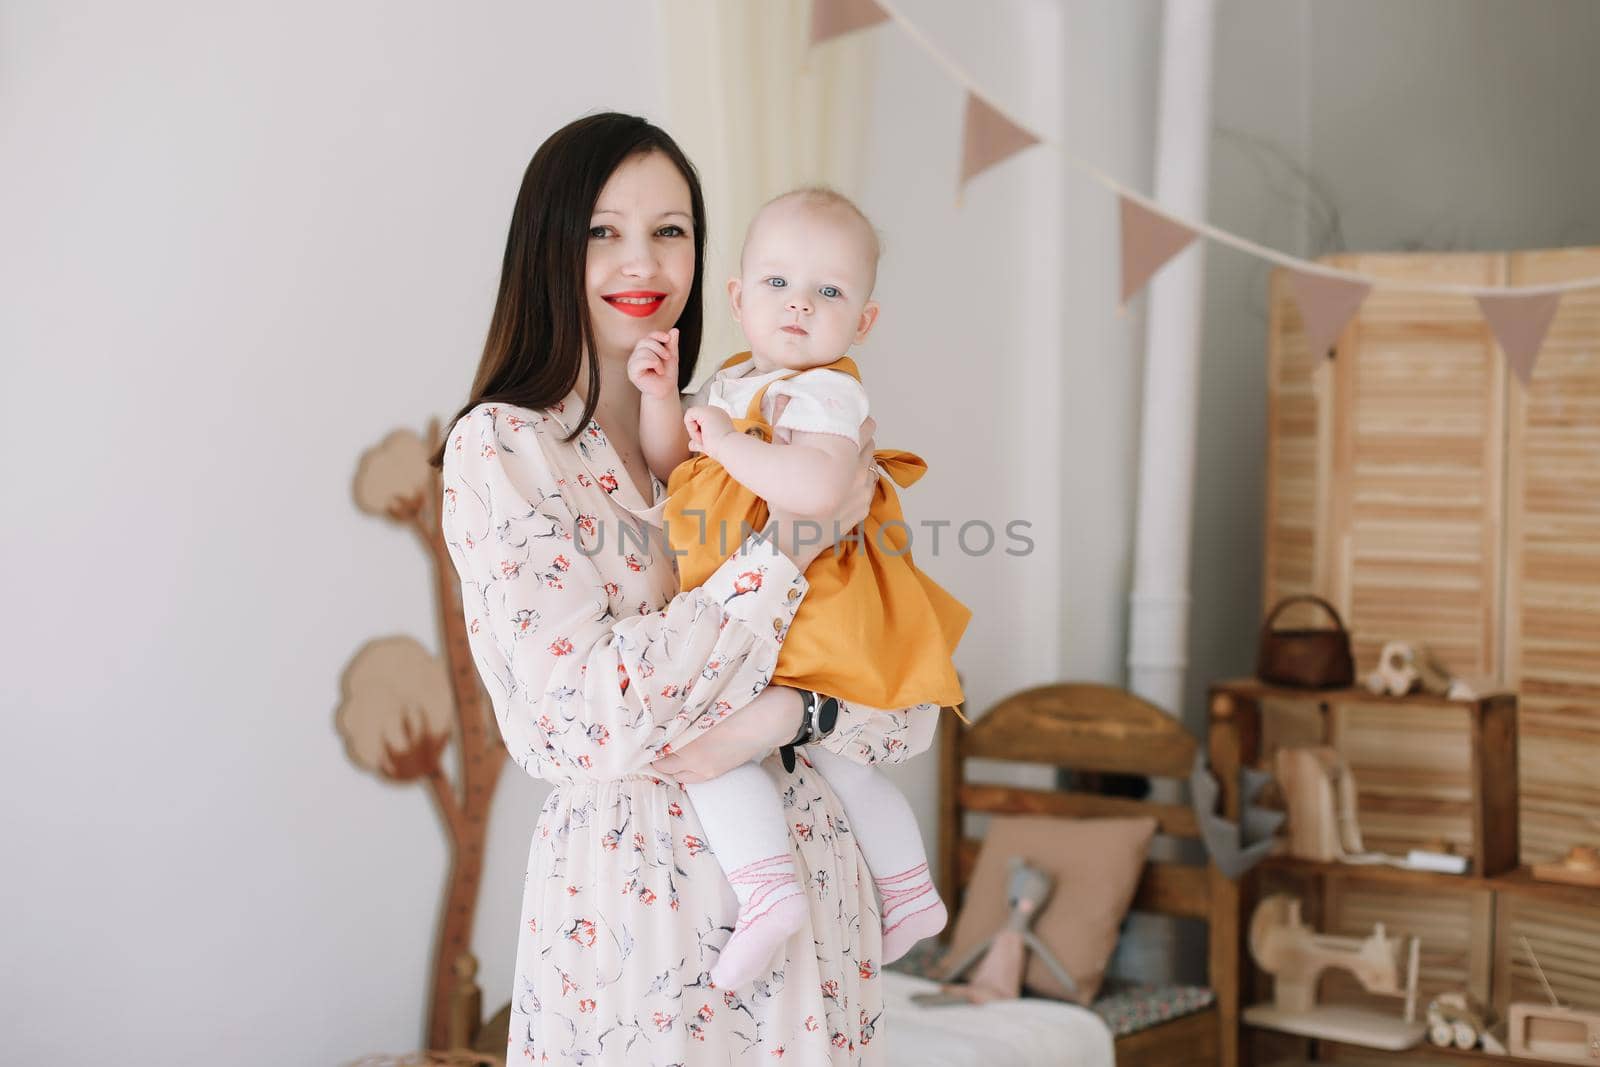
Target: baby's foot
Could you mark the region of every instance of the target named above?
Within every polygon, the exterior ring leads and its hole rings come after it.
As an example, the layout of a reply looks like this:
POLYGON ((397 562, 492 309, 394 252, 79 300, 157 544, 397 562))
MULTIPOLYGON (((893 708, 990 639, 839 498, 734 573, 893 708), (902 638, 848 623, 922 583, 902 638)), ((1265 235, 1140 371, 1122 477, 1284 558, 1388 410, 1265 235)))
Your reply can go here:
POLYGON ((944 928, 948 918, 948 913, 931 880, 926 862, 899 874, 875 880, 883 903, 882 921, 882 963, 888 964, 902 957, 917 941, 937 933, 944 928))
POLYGON ((778 947, 804 925, 809 907, 803 888, 796 878, 792 857, 785 855, 750 864, 728 875, 741 903, 734 930, 710 972, 711 981, 720 989, 733 989, 745 984, 764 971, 778 947))

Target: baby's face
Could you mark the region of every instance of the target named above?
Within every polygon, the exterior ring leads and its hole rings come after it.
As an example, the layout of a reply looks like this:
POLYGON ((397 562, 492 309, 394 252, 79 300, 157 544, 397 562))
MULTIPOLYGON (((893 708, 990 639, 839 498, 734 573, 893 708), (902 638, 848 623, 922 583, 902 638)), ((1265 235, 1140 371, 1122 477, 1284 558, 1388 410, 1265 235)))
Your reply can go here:
POLYGON ((838 208, 782 200, 765 208, 753 223, 745 246, 740 276, 728 282, 733 315, 741 325, 758 370, 807 369, 831 363, 868 335, 879 309, 869 298, 874 279, 871 247, 863 228, 838 208))

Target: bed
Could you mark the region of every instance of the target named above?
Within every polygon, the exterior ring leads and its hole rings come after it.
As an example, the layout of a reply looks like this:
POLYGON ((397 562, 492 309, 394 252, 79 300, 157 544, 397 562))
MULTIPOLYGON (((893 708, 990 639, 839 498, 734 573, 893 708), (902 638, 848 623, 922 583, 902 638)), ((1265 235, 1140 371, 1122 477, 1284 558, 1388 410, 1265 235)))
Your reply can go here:
MULTIPOLYGON (((1209 986, 1109 987, 1090 1008, 1032 997, 980 1006, 920 1007, 909 1000, 915 992, 935 986, 937 946, 927 943, 886 975, 886 1042, 891 1066, 983 1064, 987 1067, 1099 1067, 1103 1065, 1195 1067, 1233 1061, 1237 1006, 1219 1001, 1213 990, 1234 990, 1239 944, 1232 916, 1233 886, 1213 868, 1150 860, 1146 865, 1131 909, 1216 923, 1225 935, 1208 937, 1209 986)), ((1046 790, 966 781, 968 758, 1051 765, 1089 776, 1111 774, 1183 779, 1191 772, 1197 742, 1182 725, 1153 705, 1121 689, 1090 683, 1062 683, 1025 690, 1001 701, 969 727, 946 715, 938 745, 941 760, 939 856, 940 884, 955 915, 982 843, 963 834, 965 813, 1037 814, 1075 817, 1154 815, 1162 835, 1197 839, 1200 830, 1189 807, 1069 790, 1046 790)))

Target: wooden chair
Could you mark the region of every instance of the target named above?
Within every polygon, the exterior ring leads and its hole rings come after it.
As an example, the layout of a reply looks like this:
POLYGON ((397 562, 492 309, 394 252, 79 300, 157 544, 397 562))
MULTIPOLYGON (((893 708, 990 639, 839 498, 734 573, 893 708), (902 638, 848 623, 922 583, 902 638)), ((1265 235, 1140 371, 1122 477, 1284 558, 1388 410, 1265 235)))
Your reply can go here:
MULTIPOLYGON (((1182 725, 1154 705, 1113 686, 1068 683, 1043 686, 1009 696, 968 727, 950 715, 940 727, 941 799, 939 843, 941 888, 956 908, 974 869, 981 841, 963 836, 965 813, 1041 814, 1074 817, 1152 815, 1158 820, 1158 834, 1198 839, 1198 823, 1190 807, 1078 792, 971 783, 965 779, 967 757, 1052 765, 1077 771, 1188 779, 1198 742, 1182 725)), ((1208 922, 1208 975, 1217 1000, 1207 1008, 1116 1039, 1118 1065, 1207 1065, 1236 1062, 1238 934, 1233 886, 1213 868, 1154 861, 1148 862, 1131 909, 1197 919, 1208 922)))

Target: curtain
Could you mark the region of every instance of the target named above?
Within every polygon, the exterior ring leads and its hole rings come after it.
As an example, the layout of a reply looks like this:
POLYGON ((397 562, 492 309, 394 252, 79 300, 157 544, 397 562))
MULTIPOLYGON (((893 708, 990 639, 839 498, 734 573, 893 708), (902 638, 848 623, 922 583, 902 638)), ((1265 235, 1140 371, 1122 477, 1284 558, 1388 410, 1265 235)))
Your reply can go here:
POLYGON ((706 328, 696 385, 710 375, 726 357, 748 347, 728 310, 726 281, 736 274, 744 231, 758 208, 770 198, 801 184, 826 184, 855 199, 862 190, 862 163, 872 98, 875 32, 854 33, 811 48, 809 43, 810 0, 658 0, 665 45, 667 128, 699 170, 707 203, 706 328))

